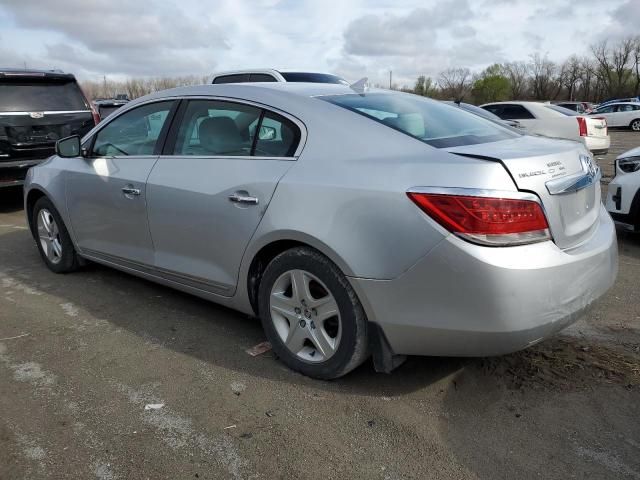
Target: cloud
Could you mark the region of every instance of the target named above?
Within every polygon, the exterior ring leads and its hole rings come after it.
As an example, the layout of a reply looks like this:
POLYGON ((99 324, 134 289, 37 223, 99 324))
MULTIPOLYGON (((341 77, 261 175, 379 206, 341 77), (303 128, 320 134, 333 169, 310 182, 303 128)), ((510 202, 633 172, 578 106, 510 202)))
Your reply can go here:
POLYGON ((366 75, 375 83, 388 85, 389 70, 393 70, 394 83, 411 85, 421 73, 437 78, 439 72, 450 67, 468 67, 476 72, 495 62, 525 60, 534 52, 548 53, 551 59, 559 61, 573 54, 588 54, 590 44, 603 38, 614 40, 623 35, 635 34, 640 23, 640 0, 481 0, 225 0, 147 0, 140 2, 120 0, 0 0, 0 30, 3 42, 0 46, 0 66, 58 67, 95 80, 104 74, 112 76, 149 76, 207 74, 216 70, 265 67, 332 71, 354 81, 366 75))

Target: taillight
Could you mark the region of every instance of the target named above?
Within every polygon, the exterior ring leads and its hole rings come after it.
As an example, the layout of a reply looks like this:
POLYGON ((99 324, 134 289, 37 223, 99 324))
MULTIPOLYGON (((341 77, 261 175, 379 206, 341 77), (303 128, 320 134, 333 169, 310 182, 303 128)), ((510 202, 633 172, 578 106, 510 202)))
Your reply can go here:
POLYGON ((101 120, 101 118, 98 112, 92 104, 91 108, 94 124, 97 125, 101 120))
POLYGON ((579 135, 583 137, 587 136, 588 135, 587 130, 587 123, 586 118, 582 117, 577 117, 576 116, 579 127, 579 135))
POLYGON ((509 198, 429 193, 411 191, 407 193, 411 200, 434 220, 451 232, 468 241, 485 245, 498 246, 519 245, 547 240, 551 238, 547 221, 541 206, 537 201, 509 198))

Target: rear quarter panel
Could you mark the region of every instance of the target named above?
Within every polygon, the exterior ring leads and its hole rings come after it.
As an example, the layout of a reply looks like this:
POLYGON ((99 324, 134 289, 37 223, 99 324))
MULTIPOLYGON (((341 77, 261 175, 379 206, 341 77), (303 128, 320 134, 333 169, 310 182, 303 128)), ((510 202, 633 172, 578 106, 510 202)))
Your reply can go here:
POLYGON ((303 241, 317 248, 338 264, 346 275, 379 279, 395 278, 425 255, 446 236, 447 232, 430 219, 407 198, 406 191, 415 186, 443 186, 513 190, 515 186, 501 163, 466 158, 447 153, 364 117, 315 99, 319 105, 303 119, 307 127, 307 143, 300 158, 282 179, 245 255, 245 267, 262 246, 280 238, 303 241))

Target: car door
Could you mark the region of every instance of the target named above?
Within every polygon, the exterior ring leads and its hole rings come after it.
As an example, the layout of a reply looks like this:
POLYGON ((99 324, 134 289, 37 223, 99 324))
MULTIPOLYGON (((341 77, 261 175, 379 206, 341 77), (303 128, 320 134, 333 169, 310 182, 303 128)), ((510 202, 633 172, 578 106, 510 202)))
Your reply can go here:
POLYGON ((184 102, 171 129, 165 150, 152 170, 147 183, 147 194, 149 226, 155 249, 155 266, 165 278, 203 290, 227 296, 234 294, 242 256, 268 205, 279 180, 292 165, 301 135, 301 129, 296 122, 279 114, 245 103, 203 99, 192 99, 184 102))
POLYGON ((84 254, 100 259, 120 263, 128 262, 131 266, 143 268, 153 264, 153 247, 148 225, 146 207, 146 180, 159 155, 175 101, 161 101, 146 104, 130 110, 116 117, 97 132, 90 141, 88 157, 74 163, 68 172, 66 183, 66 199, 72 227, 78 246, 84 254))

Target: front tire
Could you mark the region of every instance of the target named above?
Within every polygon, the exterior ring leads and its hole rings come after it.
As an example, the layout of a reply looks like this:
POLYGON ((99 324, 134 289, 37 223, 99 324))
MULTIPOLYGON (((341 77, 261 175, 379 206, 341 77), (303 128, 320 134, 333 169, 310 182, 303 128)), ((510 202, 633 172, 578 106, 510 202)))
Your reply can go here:
POLYGON ((640 132, 640 119, 636 119, 632 121, 629 126, 631 129, 632 130, 636 132, 640 132))
POLYGON ((41 255, 47 267, 52 271, 56 273, 66 273, 71 272, 77 269, 79 265, 79 260, 69 234, 59 213, 50 200, 45 197, 41 197, 35 204, 32 215, 32 224, 34 229, 37 245, 41 255))
POLYGON ((343 376, 364 362, 368 356, 367 320, 362 306, 349 282, 336 265, 317 251, 306 247, 297 247, 286 251, 275 257, 266 268, 259 286, 259 312, 266 335, 278 357, 290 368, 313 378, 328 380, 343 376))

